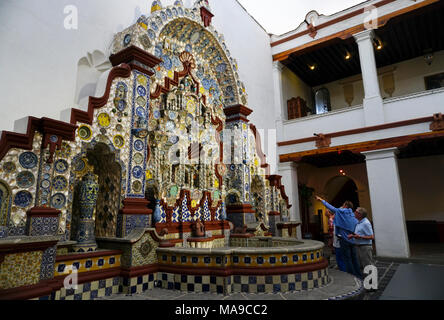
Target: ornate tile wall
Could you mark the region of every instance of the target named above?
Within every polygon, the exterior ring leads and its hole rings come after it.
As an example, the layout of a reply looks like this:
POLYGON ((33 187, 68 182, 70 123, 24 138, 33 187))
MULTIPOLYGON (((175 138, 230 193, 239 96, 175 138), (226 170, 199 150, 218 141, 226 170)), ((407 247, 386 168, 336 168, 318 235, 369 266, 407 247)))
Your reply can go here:
POLYGON ((40 272, 40 267, 42 262, 43 252, 41 251, 36 251, 30 252, 12 254, 6 255, 3 262, 0 266, 0 289, 6 289, 29 285, 37 284, 40 280, 41 277, 40 272))

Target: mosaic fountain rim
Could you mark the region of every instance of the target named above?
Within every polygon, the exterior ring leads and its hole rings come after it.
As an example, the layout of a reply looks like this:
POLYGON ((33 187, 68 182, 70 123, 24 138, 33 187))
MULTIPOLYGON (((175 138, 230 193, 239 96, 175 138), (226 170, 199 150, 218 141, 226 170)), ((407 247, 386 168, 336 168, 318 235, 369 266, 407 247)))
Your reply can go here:
POLYGON ((293 240, 286 238, 254 237, 250 240, 263 240, 268 239, 277 241, 292 242, 296 244, 285 246, 285 245, 273 247, 263 247, 259 246, 255 247, 246 247, 236 246, 221 248, 188 248, 184 247, 164 248, 157 248, 158 253, 190 254, 224 255, 243 254, 260 254, 293 253, 302 253, 319 250, 324 248, 325 244, 321 242, 313 240, 293 240))

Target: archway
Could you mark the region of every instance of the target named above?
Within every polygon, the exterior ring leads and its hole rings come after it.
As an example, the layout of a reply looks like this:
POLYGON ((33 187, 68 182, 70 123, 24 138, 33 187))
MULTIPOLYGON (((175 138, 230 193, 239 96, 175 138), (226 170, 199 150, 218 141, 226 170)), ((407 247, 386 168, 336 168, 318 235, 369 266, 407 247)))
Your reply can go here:
POLYGON ((95 219, 95 237, 115 237, 117 232, 117 214, 121 208, 122 184, 122 165, 118 162, 116 152, 113 148, 102 142, 97 143, 91 143, 86 150, 75 160, 74 168, 75 176, 72 215, 71 240, 75 238, 77 231, 78 223, 78 217, 80 216, 79 205, 79 189, 82 178, 90 172, 94 173, 96 180, 99 185, 99 190, 96 207, 94 215, 95 219))
POLYGON ((324 193, 329 203, 336 207, 342 206, 345 201, 351 201, 356 209, 360 204, 359 200, 358 191, 357 193, 358 188, 354 180, 347 176, 336 176, 328 181, 324 189, 324 193))

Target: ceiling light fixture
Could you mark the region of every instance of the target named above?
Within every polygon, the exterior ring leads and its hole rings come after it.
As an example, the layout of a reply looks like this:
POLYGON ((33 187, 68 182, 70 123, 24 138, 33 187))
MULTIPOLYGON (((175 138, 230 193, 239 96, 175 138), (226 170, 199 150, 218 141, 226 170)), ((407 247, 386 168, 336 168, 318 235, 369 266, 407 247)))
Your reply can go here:
POLYGON ((378 37, 376 36, 374 39, 374 44, 377 50, 381 50, 383 48, 383 44, 382 40, 378 37))

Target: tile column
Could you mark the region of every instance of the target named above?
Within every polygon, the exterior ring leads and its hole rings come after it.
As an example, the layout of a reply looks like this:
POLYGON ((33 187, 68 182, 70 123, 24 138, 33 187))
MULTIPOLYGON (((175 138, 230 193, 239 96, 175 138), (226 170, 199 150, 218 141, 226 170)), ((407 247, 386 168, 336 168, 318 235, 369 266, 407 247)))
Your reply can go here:
POLYGON ((404 212, 403 198, 398 169, 397 156, 396 158, 397 148, 387 149, 363 152, 366 157, 366 161, 369 185, 371 203, 377 253, 377 257, 406 258, 410 257, 410 251, 404 212))
POLYGON ((367 30, 354 35, 359 48, 359 53, 364 89, 365 97, 363 102, 366 126, 371 126, 384 123, 384 114, 383 101, 381 96, 379 83, 373 42, 374 34, 374 30, 367 30))
MULTIPOLYGON (((300 209, 299 201, 298 178, 297 169, 298 165, 292 161, 287 163, 279 163, 279 173, 282 177, 282 184, 285 185, 286 193, 289 198, 289 202, 292 206, 290 209, 290 218, 291 222, 301 222, 300 209)), ((301 226, 298 226, 298 235, 302 234, 301 230, 301 226)))

